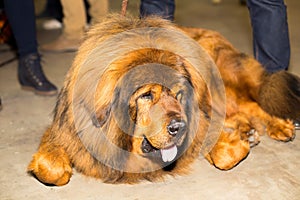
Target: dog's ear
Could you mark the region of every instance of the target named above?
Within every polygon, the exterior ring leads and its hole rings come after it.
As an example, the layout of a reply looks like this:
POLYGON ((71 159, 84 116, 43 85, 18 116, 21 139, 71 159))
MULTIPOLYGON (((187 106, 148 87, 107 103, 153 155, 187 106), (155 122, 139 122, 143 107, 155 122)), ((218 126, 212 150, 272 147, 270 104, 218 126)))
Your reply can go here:
POLYGON ((103 126, 107 121, 108 120, 111 113, 113 101, 113 98, 114 82, 111 84, 106 84, 106 87, 109 90, 110 90, 110 93, 104 92, 100 90, 104 88, 106 88, 105 87, 101 88, 97 88, 97 90, 94 98, 95 98, 94 104, 91 104, 90 109, 94 110, 93 111, 91 115, 91 119, 93 124, 96 128, 99 128, 103 126))
POLYGON ((94 104, 91 104, 95 107, 93 108, 94 112, 95 113, 91 116, 92 120, 94 126, 98 128, 102 127, 107 121, 109 118, 113 109, 113 106, 118 98, 120 91, 118 90, 120 90, 117 86, 117 81, 118 79, 112 76, 109 72, 105 72, 105 73, 101 78, 98 85, 95 93, 93 97, 94 99, 94 104))
POLYGON ((137 112, 138 108, 137 101, 139 97, 137 92, 133 93, 135 94, 132 94, 129 100, 129 114, 132 121, 135 122, 137 117, 137 112))
POLYGON ((91 116, 92 122, 95 127, 99 128, 103 126, 105 124, 109 117, 111 111, 111 107, 109 104, 108 106, 97 110, 96 113, 91 116))

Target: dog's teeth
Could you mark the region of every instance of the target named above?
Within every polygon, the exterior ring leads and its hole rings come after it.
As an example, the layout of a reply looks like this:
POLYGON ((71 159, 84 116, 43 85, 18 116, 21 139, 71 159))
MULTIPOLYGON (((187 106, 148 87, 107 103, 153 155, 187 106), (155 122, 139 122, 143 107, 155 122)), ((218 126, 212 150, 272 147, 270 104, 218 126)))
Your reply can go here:
POLYGON ((168 149, 161 149, 162 160, 165 162, 170 162, 175 159, 175 158, 177 154, 177 148, 178 147, 174 146, 168 149))

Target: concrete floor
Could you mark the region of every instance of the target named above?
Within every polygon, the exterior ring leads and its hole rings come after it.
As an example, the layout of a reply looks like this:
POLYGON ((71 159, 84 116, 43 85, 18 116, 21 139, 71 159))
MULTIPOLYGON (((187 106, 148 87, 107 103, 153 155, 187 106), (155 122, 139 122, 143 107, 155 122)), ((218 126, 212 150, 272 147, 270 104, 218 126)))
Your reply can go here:
MULTIPOLYGON (((248 158, 232 170, 228 171, 220 171, 209 165, 207 161, 201 158, 194 163, 193 170, 189 175, 168 179, 164 182, 158 183, 144 183, 136 185, 114 185, 106 184, 92 178, 87 178, 76 172, 68 185, 61 187, 48 187, 40 183, 32 177, 28 176, 26 172, 26 167, 37 147, 44 130, 51 123, 52 113, 56 99, 55 97, 41 97, 21 90, 16 78, 17 61, 15 61, 5 66, 0 68, 0 93, 4 107, 0 114, 0 199, 103 199, 153 200, 164 199, 236 199, 240 200, 253 199, 257 200, 264 199, 293 200, 300 199, 300 140, 298 136, 293 142, 285 143, 276 142, 264 136, 257 147, 253 148, 248 158)), ((238 0, 225 0, 219 5, 214 7, 209 0, 186 0, 184 1, 177 1, 176 22, 182 25, 213 29, 220 32, 232 42, 235 46, 248 54, 252 54, 251 37, 251 28, 247 8, 239 5, 238 0)), ((290 71, 300 75, 300 31, 299 20, 300 0, 286 0, 290 32, 292 53, 290 71)), ((47 75, 57 86, 62 87, 64 76, 74 57, 74 53, 65 53, 63 54, 43 54, 43 66, 47 75)), ((38 34, 40 43, 47 42, 58 35, 59 31, 45 31, 40 28, 41 21, 38 21, 38 34)), ((140 1, 132 0, 129 7, 130 11, 136 14, 140 1)), ((13 56, 13 52, 8 51, 0 53, 0 62, 13 56)), ((113 1, 112 6, 112 11, 119 10, 120 1, 113 1)), ((7 49, 5 45, 0 45, 1 49, 7 49)), ((37 5, 41 8, 41 2, 37 5)))

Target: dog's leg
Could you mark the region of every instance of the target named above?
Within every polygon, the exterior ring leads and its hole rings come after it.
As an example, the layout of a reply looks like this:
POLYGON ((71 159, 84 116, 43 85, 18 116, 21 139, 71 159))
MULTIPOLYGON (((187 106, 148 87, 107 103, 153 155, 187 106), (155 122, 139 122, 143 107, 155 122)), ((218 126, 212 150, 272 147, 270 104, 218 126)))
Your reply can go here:
POLYGON ((240 113, 226 119, 225 126, 221 133, 219 138, 216 144, 206 157, 207 160, 218 168, 224 170, 229 170, 235 166, 247 156, 250 150, 250 147, 256 145, 259 141, 258 133, 251 127, 249 122, 247 118, 240 113))
POLYGON ((265 112, 257 103, 253 102, 244 102, 239 104, 239 110, 240 112, 226 118, 225 127, 222 132, 216 144, 209 154, 205 157, 214 165, 220 169, 226 170, 230 169, 236 165, 248 155, 250 148, 254 146, 259 143, 259 136, 266 132, 270 137, 276 140, 287 142, 293 140, 295 136, 295 131, 293 123, 291 120, 287 120, 274 117, 265 112))
POLYGON ((50 129, 48 129, 44 135, 41 143, 37 153, 33 154, 33 158, 28 167, 28 172, 34 175, 37 179, 46 184, 55 185, 59 186, 64 185, 68 183, 72 174, 72 170, 70 161, 68 156, 63 148, 59 146, 52 144, 50 138, 50 129))
POLYGON ((242 110, 242 112, 247 113, 254 119, 256 119, 254 123, 254 120, 251 121, 252 126, 262 134, 263 132, 267 132, 268 135, 272 138, 279 141, 283 141, 285 142, 293 140, 295 137, 295 128, 293 123, 291 120, 278 118, 279 117, 272 116, 263 110, 257 103, 254 102, 250 103, 240 104, 240 110, 242 110), (266 130, 259 130, 258 126, 264 126, 266 130))

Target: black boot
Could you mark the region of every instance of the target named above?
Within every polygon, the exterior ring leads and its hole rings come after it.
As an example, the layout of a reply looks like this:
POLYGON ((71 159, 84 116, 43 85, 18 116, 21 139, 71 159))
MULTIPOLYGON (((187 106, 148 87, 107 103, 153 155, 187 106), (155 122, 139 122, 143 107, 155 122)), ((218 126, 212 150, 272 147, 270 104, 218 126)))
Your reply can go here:
POLYGON ((29 55, 22 57, 19 60, 18 73, 18 78, 20 83, 22 87, 22 89, 34 91, 37 94, 47 96, 56 95, 57 93, 57 89, 55 85, 48 81, 42 69, 40 55, 36 54, 29 54, 29 55))

